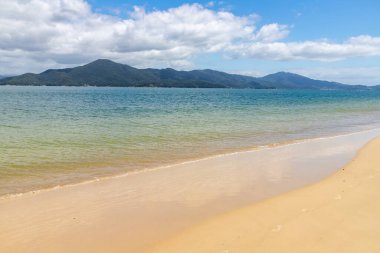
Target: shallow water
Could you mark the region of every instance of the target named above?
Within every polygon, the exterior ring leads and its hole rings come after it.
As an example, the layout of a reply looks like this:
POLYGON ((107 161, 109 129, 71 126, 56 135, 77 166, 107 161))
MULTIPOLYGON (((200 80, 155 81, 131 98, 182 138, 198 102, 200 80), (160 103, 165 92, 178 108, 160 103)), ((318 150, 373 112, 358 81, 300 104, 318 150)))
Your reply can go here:
POLYGON ((111 88, 81 87, 11 87, 0 87, 0 195, 26 191, 81 181, 101 176, 116 174, 224 153, 278 143, 358 131, 380 127, 380 91, 370 91, 243 90, 221 89, 111 88))

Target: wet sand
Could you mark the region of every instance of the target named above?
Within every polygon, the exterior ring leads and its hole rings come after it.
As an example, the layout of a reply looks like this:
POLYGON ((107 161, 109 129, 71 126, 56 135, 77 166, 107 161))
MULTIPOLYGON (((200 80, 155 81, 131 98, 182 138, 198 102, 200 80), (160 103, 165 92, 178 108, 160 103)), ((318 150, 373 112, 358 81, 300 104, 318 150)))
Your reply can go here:
POLYGON ((239 252, 263 252, 267 253, 274 252, 361 252, 371 253, 380 252, 379 236, 380 232, 380 202, 378 196, 380 189, 380 137, 365 146, 351 163, 321 182, 261 202, 223 215, 212 219, 154 247, 150 252, 185 253, 222 252, 226 253, 239 252))
MULTIPOLYGON (((306 141, 299 143, 260 150, 243 152, 204 159, 159 169, 70 186, 30 193, 0 199, 0 253, 34 252, 42 253, 79 252, 142 252, 198 224, 230 211, 323 179, 351 160, 360 148, 373 138, 380 135, 379 129, 355 134, 306 141)), ((276 229, 282 229, 282 225, 274 224, 276 229)))

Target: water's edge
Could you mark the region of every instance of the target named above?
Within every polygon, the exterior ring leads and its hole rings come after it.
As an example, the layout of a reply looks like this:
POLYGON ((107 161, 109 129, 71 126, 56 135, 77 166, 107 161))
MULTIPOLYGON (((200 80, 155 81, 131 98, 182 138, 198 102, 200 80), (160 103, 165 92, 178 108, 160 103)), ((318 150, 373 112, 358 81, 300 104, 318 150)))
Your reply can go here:
MULTIPOLYGON (((148 168, 138 169, 117 174, 98 177, 91 178, 83 181, 71 183, 44 188, 27 191, 23 192, 0 195, 0 200, 3 200, 21 197, 27 195, 32 195, 48 191, 52 191, 68 187, 75 187, 81 185, 90 184, 96 182, 110 180, 118 178, 127 177, 131 175, 147 173, 154 171, 166 169, 181 165, 192 164, 203 161, 214 159, 220 157, 227 157, 241 154, 259 152, 261 151, 282 148, 288 146, 294 145, 303 144, 310 142, 321 140, 327 140, 342 137, 363 134, 373 132, 380 131, 380 128, 375 128, 373 129, 339 134, 337 135, 317 137, 297 140, 290 140, 285 142, 275 143, 264 145, 254 146, 250 148, 246 148, 231 152, 218 154, 179 162, 176 163, 148 168)), ((337 170, 341 168, 336 168, 337 170)))

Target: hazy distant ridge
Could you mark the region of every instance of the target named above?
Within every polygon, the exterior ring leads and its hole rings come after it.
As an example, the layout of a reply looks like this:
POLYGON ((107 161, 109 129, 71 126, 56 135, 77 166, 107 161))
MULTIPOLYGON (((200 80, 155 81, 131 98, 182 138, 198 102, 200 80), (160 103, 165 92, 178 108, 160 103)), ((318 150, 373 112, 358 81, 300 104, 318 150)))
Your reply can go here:
POLYGON ((116 63, 112 61, 104 59, 100 59, 85 65, 73 68, 59 69, 50 69, 38 74, 27 73, 19 76, 5 78, 0 81, 0 85, 59 86, 103 86, 126 87, 177 87, 219 88, 240 88, 263 89, 359 89, 369 89, 370 87, 358 85, 348 85, 335 82, 316 80, 292 73, 280 72, 259 78, 249 76, 230 74, 218 71, 207 69, 203 70, 179 71, 170 68, 164 69, 139 69, 123 64, 116 63))

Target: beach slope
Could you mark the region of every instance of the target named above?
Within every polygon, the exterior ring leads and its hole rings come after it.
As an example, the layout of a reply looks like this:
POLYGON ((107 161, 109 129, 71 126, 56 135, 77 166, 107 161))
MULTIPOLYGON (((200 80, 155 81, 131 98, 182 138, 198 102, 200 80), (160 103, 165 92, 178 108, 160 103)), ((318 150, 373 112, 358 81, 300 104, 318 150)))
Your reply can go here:
POLYGON ((358 154, 354 160, 345 167, 321 182, 299 189, 223 215, 209 220, 201 224, 155 246, 148 252, 183 253, 221 252, 225 253, 262 252, 268 253, 273 252, 364 252, 380 252, 380 202, 378 196, 380 189, 380 138, 377 138, 366 145, 358 154))

